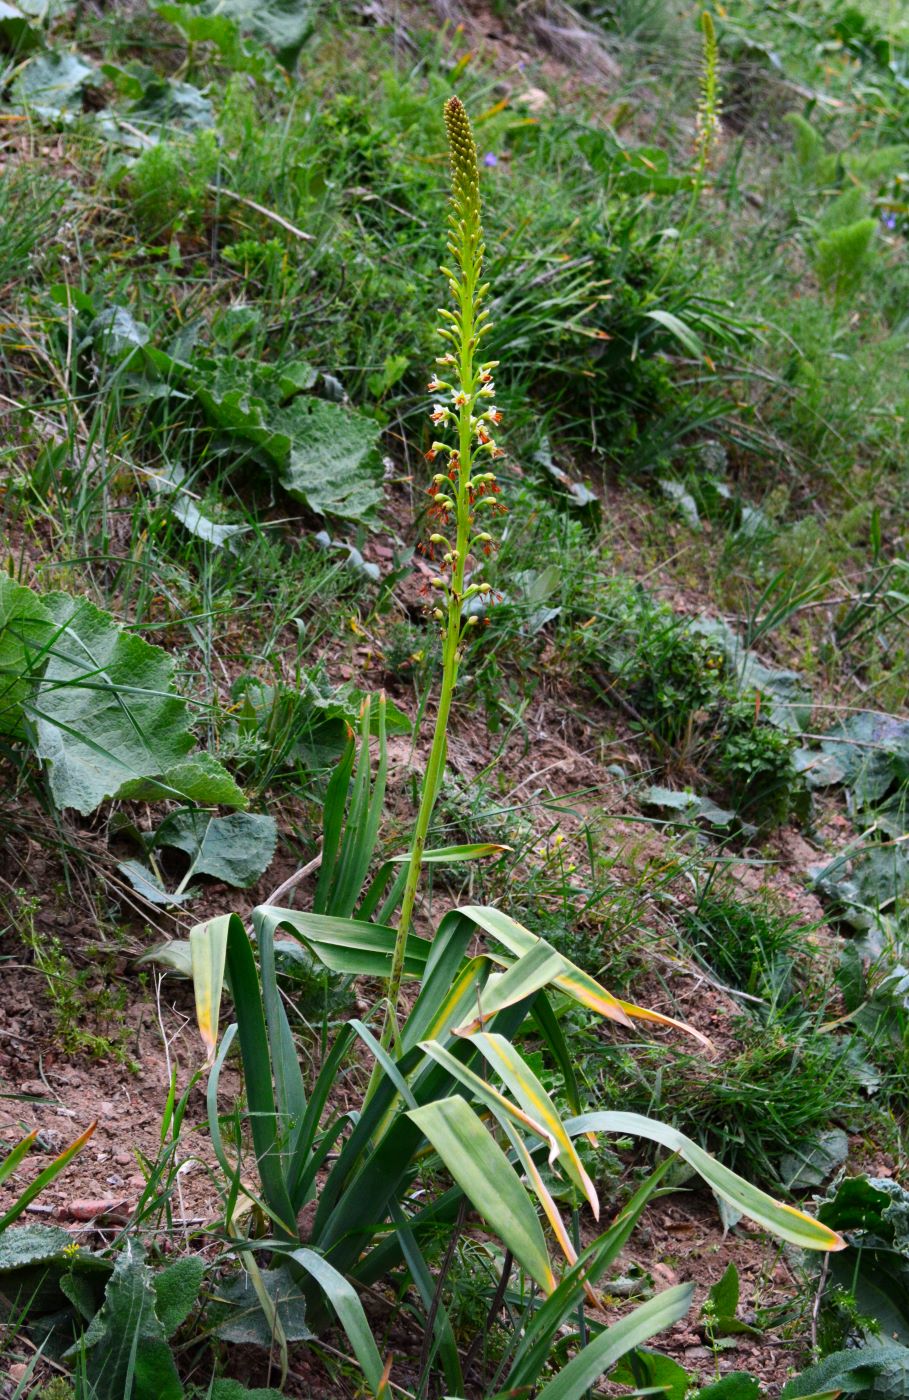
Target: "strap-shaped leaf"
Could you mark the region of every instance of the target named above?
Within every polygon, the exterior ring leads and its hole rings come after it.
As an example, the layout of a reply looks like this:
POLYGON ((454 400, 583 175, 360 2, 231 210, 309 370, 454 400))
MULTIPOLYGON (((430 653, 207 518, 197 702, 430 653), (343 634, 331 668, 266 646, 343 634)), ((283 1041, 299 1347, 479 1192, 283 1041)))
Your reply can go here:
POLYGON ((688 1313, 694 1293, 694 1284, 681 1284, 660 1293, 605 1330, 572 1358, 553 1380, 540 1391, 538 1400, 581 1400, 598 1378, 628 1352, 674 1324, 688 1313))
POLYGON ((456 1033, 462 1036, 469 1036, 502 1009, 520 1003, 555 981, 561 973, 564 961, 556 951, 540 940, 501 973, 497 973, 490 977, 483 991, 477 1015, 469 1022, 459 1027, 456 1033))
POLYGON ((656 1142, 677 1153, 695 1169, 715 1193, 776 1236, 807 1250, 837 1251, 847 1247, 847 1242, 837 1233, 802 1211, 777 1201, 736 1174, 675 1128, 635 1113, 605 1111, 588 1113, 566 1122, 566 1130, 573 1135, 593 1131, 643 1137, 656 1142))
MULTIPOLYGON (((562 957, 563 969, 553 980, 556 986, 576 1001, 608 1019, 630 1027, 632 1019, 645 1020, 679 1029, 692 1036, 707 1048, 712 1048, 709 1039, 692 1026, 662 1014, 616 998, 580 968, 562 957)), ((466 906, 459 910, 520 958, 537 943, 546 942, 497 909, 486 906, 466 906)))
POLYGON ((548 1295, 556 1285, 541 1226, 534 1207, 505 1155, 465 1101, 459 1097, 451 1097, 410 1111, 408 1115, 428 1139, 449 1172, 490 1227, 504 1242, 519 1263, 548 1295))
MULTIPOLYGON (((330 970, 349 975, 385 977, 389 974, 396 935, 394 929, 349 918, 342 918, 268 906, 259 906, 252 913, 252 923, 260 938, 267 927, 274 933, 281 929, 293 935, 330 970)), ((424 970, 431 945, 428 940, 411 933, 408 937, 405 958, 405 975, 420 977, 424 970)))
POLYGON ((218 1035, 218 1026, 226 963, 228 932, 231 915, 219 916, 193 928, 188 936, 198 1029, 207 1050, 207 1065, 211 1066, 214 1060, 218 1035))
POLYGON ((422 1042, 420 1048, 473 1093, 474 1097, 492 1111, 503 1126, 509 1119, 548 1144, 550 1165, 557 1157, 559 1148, 554 1138, 543 1125, 515 1105, 479 1075, 461 1063, 444 1047, 434 1042, 422 1042))
POLYGON ((472 1043, 477 1046, 489 1065, 501 1079, 528 1115, 543 1125, 547 1134, 556 1145, 564 1169, 589 1202, 595 1219, 599 1219, 599 1203, 595 1187, 584 1167, 552 1099, 522 1056, 506 1038, 494 1033, 479 1032, 470 1037, 472 1043))
MULTIPOLYGON (((542 1206, 558 1243, 569 1265, 573 1266, 577 1263, 578 1255, 569 1236, 557 1204, 521 1136, 506 1121, 502 1126, 510 1141, 517 1160, 523 1168, 525 1175, 542 1206)), ((585 1291, 591 1304, 595 1307, 599 1306, 599 1299, 589 1283, 585 1283, 585 1291)))
POLYGON ((595 1284, 624 1248, 642 1214, 675 1159, 668 1155, 620 1211, 613 1223, 603 1234, 583 1251, 577 1264, 561 1280, 557 1289, 532 1316, 518 1341, 508 1379, 509 1387, 515 1391, 535 1384, 548 1358, 553 1338, 573 1310, 586 1286, 595 1284))
POLYGON ((323 1257, 311 1249, 303 1248, 290 1251, 287 1256, 313 1277, 333 1308, 350 1342, 373 1396, 379 1396, 383 1389, 383 1369, 380 1355, 360 1300, 351 1284, 323 1257))
POLYGON ((214 1031, 225 968, 229 977, 235 1008, 246 1086, 252 1136, 266 1202, 285 1233, 295 1235, 295 1215, 288 1193, 281 1153, 282 1133, 279 1129, 272 1075, 272 1057, 259 982, 259 974, 250 940, 241 920, 235 915, 222 916, 194 929, 194 969, 198 960, 201 981, 196 991, 200 1030, 205 1024, 214 1031), (223 942, 227 952, 219 976, 220 947, 223 942))
POLYGON ((463 964, 453 983, 443 994, 440 1003, 434 1004, 429 999, 420 1006, 419 1000, 405 1026, 402 1035, 402 1049, 410 1050, 422 1038, 440 1042, 455 1036, 457 1027, 471 1007, 475 1006, 489 974, 490 964, 487 957, 477 957, 463 964), (424 1010, 426 1015, 417 1019, 417 1013, 424 1010))

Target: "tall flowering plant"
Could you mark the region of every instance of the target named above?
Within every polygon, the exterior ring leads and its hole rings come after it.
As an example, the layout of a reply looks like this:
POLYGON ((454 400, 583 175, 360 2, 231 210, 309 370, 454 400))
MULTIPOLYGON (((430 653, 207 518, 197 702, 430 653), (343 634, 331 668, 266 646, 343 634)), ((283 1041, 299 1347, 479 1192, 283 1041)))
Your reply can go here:
POLYGON ((492 550, 492 535, 483 527, 487 518, 504 510, 491 463, 505 454, 493 435, 503 418, 495 403, 493 373, 499 362, 482 359, 481 344, 493 327, 484 304, 490 284, 482 282, 484 251, 477 149, 467 113, 459 97, 450 97, 444 110, 450 152, 451 190, 448 251, 454 267, 442 265, 455 309, 440 308, 438 333, 448 345, 427 388, 436 396, 430 417, 435 430, 447 430, 450 440, 434 440, 426 458, 443 466, 432 478, 428 516, 434 529, 423 549, 438 568, 430 586, 438 596, 431 615, 440 628, 443 645, 443 670, 433 740, 424 778, 397 930, 397 937, 388 985, 385 1044, 394 1037, 408 932, 410 927, 430 821, 444 771, 447 727, 466 630, 477 623, 477 616, 468 609, 472 599, 490 592, 490 585, 467 574, 471 561, 492 550))
MULTIPOLYGON (((446 730, 473 599, 488 590, 475 564, 493 542, 484 525, 497 510, 494 363, 481 357, 489 326, 482 275, 483 248, 476 149, 464 108, 454 97, 446 105, 452 174, 448 279, 454 308, 444 310, 433 420, 440 432, 428 455, 441 465, 432 482, 430 556, 435 562, 433 618, 443 638, 443 668, 437 717, 405 879, 381 901, 393 860, 366 884, 382 814, 386 760, 383 699, 377 711, 379 762, 371 780, 369 700, 364 704, 359 743, 353 741, 329 783, 323 819, 322 877, 312 910, 259 905, 251 914, 254 938, 236 915, 221 915, 195 927, 176 961, 193 972, 199 1026, 211 1060, 208 1102, 212 1144, 225 1175, 228 1220, 241 1191, 250 1196, 271 1233, 268 1247, 280 1255, 307 1299, 307 1324, 317 1332, 333 1309, 346 1331, 371 1395, 388 1394, 388 1375, 352 1281, 367 1287, 409 1268, 424 1286, 431 1276, 418 1250, 456 1222, 467 1200, 549 1301, 515 1335, 506 1389, 530 1393, 550 1365, 554 1338, 580 1306, 602 1307, 595 1281, 616 1257, 667 1166, 663 1164, 580 1259, 548 1180, 558 1176, 600 1218, 598 1194, 575 1144, 582 1135, 642 1136, 683 1157, 719 1197, 781 1238, 805 1248, 825 1251, 845 1247, 836 1232, 745 1182, 670 1125, 614 1109, 585 1113, 568 1045, 550 997, 557 996, 627 1029, 636 1019, 680 1028, 709 1045, 696 1029, 616 997, 547 942, 496 908, 470 905, 445 912, 430 942, 410 929, 423 859, 471 859, 481 848, 424 849, 446 757, 446 730), (359 1017, 343 1022, 318 1068, 304 1076, 278 976, 277 952, 296 945, 341 975, 388 978, 382 1041, 359 1017), (235 1037, 242 1056, 258 1190, 246 1185, 245 1141, 231 1160, 218 1113, 218 1078, 235 1037), (335 1113, 333 1089, 357 1041, 374 1057, 375 1072, 356 1112, 335 1113), (573 1116, 565 1120, 517 1040, 529 1018, 558 1073, 573 1116), (428 1145, 453 1182, 447 1191, 412 1192, 428 1145), (236 1018, 219 1040, 219 1011, 225 976, 229 980, 236 1018), (400 986, 405 975, 417 986, 416 998, 399 1025, 400 986)), ((579 1352, 565 1367, 552 1395, 579 1400, 632 1342, 641 1343, 684 1316, 692 1303, 692 1284, 666 1290, 590 1339, 585 1321, 575 1339, 579 1352)), ((432 1305, 426 1323, 438 1346, 448 1395, 466 1394, 459 1353, 446 1313, 432 1305)))

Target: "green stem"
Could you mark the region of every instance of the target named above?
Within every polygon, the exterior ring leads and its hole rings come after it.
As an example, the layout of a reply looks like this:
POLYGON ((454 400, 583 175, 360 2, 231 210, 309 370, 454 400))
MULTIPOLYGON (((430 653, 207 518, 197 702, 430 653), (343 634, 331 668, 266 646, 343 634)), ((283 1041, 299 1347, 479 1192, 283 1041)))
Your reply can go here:
POLYGON ((462 390, 467 396, 467 402, 460 408, 458 421, 459 461, 456 501, 457 532, 451 582, 448 595, 441 688, 432 744, 424 776, 387 991, 387 1012, 382 1038, 383 1048, 388 1049, 397 1034, 400 991, 403 974, 407 937, 409 933, 430 822, 441 783, 447 752, 447 728, 459 666, 465 569, 469 543, 470 521, 469 485, 472 462, 472 439, 471 418, 476 381, 474 366, 474 300, 477 269, 471 265, 470 249, 465 245, 463 275, 459 299, 461 322, 459 369, 462 390))

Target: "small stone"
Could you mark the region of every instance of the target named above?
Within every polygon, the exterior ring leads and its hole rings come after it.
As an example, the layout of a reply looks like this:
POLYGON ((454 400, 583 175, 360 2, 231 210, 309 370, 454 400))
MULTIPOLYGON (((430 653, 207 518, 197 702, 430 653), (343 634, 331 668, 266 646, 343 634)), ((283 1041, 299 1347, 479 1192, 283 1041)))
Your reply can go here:
POLYGON ((515 100, 526 107, 530 112, 535 114, 540 112, 549 105, 550 100, 546 92, 537 87, 530 87, 524 92, 518 95, 515 100))

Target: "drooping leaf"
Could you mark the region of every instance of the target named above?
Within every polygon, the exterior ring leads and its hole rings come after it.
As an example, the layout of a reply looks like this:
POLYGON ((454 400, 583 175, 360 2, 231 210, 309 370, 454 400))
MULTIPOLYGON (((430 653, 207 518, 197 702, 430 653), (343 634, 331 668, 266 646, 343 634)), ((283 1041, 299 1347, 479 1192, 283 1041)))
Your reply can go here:
POLYGON ((662 325, 694 358, 702 359, 704 355, 704 346, 696 332, 683 319, 668 311, 661 309, 656 309, 644 313, 646 317, 662 325))
POLYGON ((836 1251, 846 1249, 846 1241, 834 1230, 803 1212, 777 1201, 733 1172, 685 1135, 669 1125, 636 1113, 616 1112, 591 1112, 566 1122, 566 1130, 573 1135, 588 1132, 611 1132, 643 1137, 657 1142, 680 1155, 707 1183, 715 1193, 728 1201, 776 1236, 808 1250, 836 1251))
POLYGON ((328 1300, 345 1332, 373 1395, 377 1397, 383 1393, 383 1369, 380 1355, 361 1302, 351 1283, 323 1257, 310 1248, 292 1250, 289 1257, 314 1279, 328 1300))

